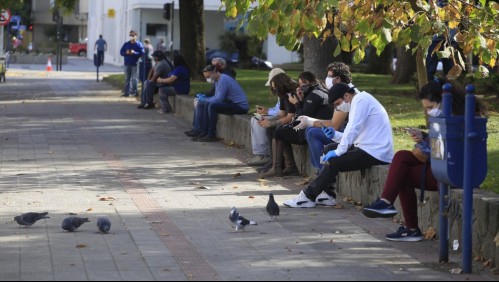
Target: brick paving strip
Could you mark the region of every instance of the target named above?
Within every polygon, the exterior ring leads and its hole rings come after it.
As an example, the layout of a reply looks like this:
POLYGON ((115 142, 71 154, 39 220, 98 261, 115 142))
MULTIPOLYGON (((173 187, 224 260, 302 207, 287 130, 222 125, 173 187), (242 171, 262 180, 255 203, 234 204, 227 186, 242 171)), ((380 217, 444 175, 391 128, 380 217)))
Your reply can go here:
POLYGON ((188 240, 183 232, 179 229, 160 205, 150 194, 125 164, 116 155, 113 150, 104 144, 92 131, 87 125, 86 120, 80 116, 72 116, 76 124, 86 133, 90 143, 102 157, 109 168, 117 172, 117 177, 120 181, 124 189, 149 223, 151 227, 158 235, 161 240, 174 256, 174 258, 186 276, 188 280, 198 280, 209 281, 220 280, 219 274, 205 259, 192 243, 188 240))

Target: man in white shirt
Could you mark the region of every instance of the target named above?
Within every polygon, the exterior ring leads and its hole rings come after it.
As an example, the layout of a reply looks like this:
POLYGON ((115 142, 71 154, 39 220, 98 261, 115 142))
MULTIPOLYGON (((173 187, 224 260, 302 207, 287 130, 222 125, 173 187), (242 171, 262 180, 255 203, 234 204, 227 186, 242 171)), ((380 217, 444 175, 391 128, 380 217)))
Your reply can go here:
POLYGON ((336 131, 331 127, 323 127, 325 134, 334 141, 339 143, 336 149, 330 151, 320 160, 325 164, 315 180, 311 182, 305 190, 301 191, 297 198, 285 201, 284 206, 310 208, 319 205, 334 206, 336 202, 334 196, 334 186, 339 172, 354 171, 365 169, 375 165, 382 165, 390 163, 394 155, 391 125, 386 110, 372 95, 366 92, 359 92, 342 82, 333 85, 329 92, 330 101, 337 107, 344 102, 350 104, 349 121, 343 133, 336 131))

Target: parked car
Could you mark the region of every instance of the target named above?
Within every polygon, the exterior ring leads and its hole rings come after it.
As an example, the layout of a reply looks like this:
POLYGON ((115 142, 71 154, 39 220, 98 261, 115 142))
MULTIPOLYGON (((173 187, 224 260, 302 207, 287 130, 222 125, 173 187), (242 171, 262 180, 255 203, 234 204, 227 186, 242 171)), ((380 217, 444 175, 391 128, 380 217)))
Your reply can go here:
POLYGON ((86 39, 78 43, 69 43, 69 47, 68 52, 71 54, 75 54, 81 57, 86 57, 87 53, 87 41, 86 39))
MULTIPOLYGON (((239 54, 238 52, 232 53, 230 54, 225 51, 221 50, 214 49, 206 51, 206 64, 211 64, 212 59, 218 57, 222 58, 226 61, 229 66, 238 66, 239 64, 239 54)), ((272 63, 263 59, 256 57, 252 57, 251 60, 253 66, 260 69, 262 68, 265 69, 272 69, 273 67, 272 63)))
POLYGON ((207 51, 206 52, 206 64, 211 64, 212 59, 214 58, 218 58, 218 57, 222 58, 226 61, 229 66, 238 66, 239 64, 239 53, 237 52, 229 54, 228 52, 222 50, 212 49, 207 51))

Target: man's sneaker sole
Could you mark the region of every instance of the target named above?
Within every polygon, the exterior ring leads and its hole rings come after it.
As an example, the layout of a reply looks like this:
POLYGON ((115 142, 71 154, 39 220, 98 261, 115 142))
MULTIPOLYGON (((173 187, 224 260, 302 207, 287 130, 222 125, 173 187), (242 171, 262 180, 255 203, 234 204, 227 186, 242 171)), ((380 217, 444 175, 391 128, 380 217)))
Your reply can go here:
POLYGON ((324 199, 316 199, 315 205, 316 203, 316 205, 325 206, 335 206, 337 204, 335 200, 331 200, 327 198, 322 198, 324 199))
POLYGON ((362 211, 362 212, 366 217, 371 218, 390 218, 394 216, 398 213, 396 210, 384 209, 386 210, 378 210, 374 209, 364 208, 362 211))
POLYGON ((397 238, 393 238, 385 237, 386 239, 390 241, 403 242, 415 242, 422 241, 424 237, 422 235, 420 236, 410 236, 397 238))
POLYGON ((295 205, 284 202, 283 205, 284 205, 291 208, 311 208, 315 207, 315 203, 311 202, 297 202, 295 205), (303 204, 300 204, 301 203, 303 204))

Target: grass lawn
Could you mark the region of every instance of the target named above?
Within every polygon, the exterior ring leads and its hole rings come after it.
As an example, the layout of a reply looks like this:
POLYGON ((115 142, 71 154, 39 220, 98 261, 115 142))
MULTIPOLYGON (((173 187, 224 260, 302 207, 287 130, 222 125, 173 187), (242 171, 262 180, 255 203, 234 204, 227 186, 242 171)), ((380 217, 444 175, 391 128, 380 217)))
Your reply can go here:
MULTIPOLYGON (((375 96, 384 106, 389 114, 393 130, 393 134, 395 151, 403 149, 412 149, 413 143, 407 134, 402 129, 405 127, 414 127, 426 129, 426 122, 424 118, 424 112, 419 101, 415 97, 415 85, 411 84, 399 85, 389 84, 390 76, 386 75, 377 75, 353 73, 353 82, 358 88, 375 96)), ((490 110, 490 114, 487 125, 488 137, 487 143, 488 155, 488 170, 487 177, 481 187, 486 190, 493 191, 499 194, 499 118, 497 100, 488 96, 487 95, 486 100, 490 110)), ((247 94, 249 100, 251 115, 255 110, 257 104, 270 107, 274 106, 276 102, 276 98, 271 95, 268 87, 265 86, 268 76, 268 71, 256 70, 249 70, 237 69, 237 79, 247 94)), ((196 81, 191 83, 191 95, 200 92, 206 92, 210 87, 205 81, 196 81)), ((122 87, 124 78, 123 75, 113 75, 104 79, 117 87, 122 87)), ((300 71, 289 71, 288 74, 296 80, 300 71)))

